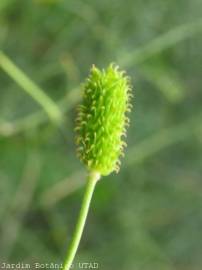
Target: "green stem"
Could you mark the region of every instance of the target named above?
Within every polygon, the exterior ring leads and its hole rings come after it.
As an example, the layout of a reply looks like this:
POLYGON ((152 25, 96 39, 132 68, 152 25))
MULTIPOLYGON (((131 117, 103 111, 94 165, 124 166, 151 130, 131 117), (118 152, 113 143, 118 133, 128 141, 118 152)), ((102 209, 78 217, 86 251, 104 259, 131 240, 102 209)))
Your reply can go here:
POLYGON ((58 124, 61 122, 62 118, 62 114, 59 108, 55 102, 37 85, 18 67, 0 50, 0 66, 17 84, 28 94, 42 107, 49 117, 54 123, 58 124))
POLYGON ((71 243, 63 266, 63 270, 69 270, 71 266, 78 248, 80 241, 84 228, 86 221, 90 205, 95 186, 100 177, 100 174, 96 172, 91 172, 88 177, 88 181, 87 182, 85 191, 82 204, 74 234, 71 243))

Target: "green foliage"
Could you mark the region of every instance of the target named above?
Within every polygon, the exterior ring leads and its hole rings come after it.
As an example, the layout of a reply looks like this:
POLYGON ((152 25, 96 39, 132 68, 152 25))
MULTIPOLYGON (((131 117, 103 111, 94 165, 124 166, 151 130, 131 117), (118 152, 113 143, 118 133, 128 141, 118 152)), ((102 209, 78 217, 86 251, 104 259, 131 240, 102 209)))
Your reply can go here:
POLYGON ((19 262, 38 262, 62 261, 67 244, 67 234, 71 238, 83 192, 82 188, 85 181, 85 171, 75 155, 74 128, 77 104, 81 102, 80 85, 85 79, 92 63, 100 67, 105 67, 112 61, 116 61, 128 73, 135 88, 135 98, 130 101, 136 108, 130 115, 130 129, 127 135, 128 146, 125 150, 125 155, 119 175, 111 174, 98 183, 84 235, 76 262, 97 261, 101 270, 202 270, 202 230, 202 206, 201 195, 202 155, 201 127, 202 111, 201 107, 202 93, 201 89, 202 81, 201 71, 202 25, 201 18, 202 2, 198 0, 150 0, 146 1, 136 0, 85 0, 0 0, 0 49, 34 84, 42 92, 49 97, 62 114, 62 125, 57 125, 49 119, 57 119, 58 112, 51 118, 52 106, 32 93, 14 80, 0 67, 0 261, 19 262))
POLYGON ((84 86, 83 101, 81 106, 80 104, 77 120, 77 125, 76 129, 77 133, 76 143, 78 144, 78 153, 81 160, 85 163, 89 170, 97 172, 103 175, 107 175, 114 171, 118 172, 120 163, 119 159, 120 155, 123 155, 123 148, 125 144, 121 137, 126 136, 126 127, 129 123, 129 120, 126 115, 126 111, 130 111, 130 105, 129 101, 130 97, 130 89, 128 77, 121 71, 119 71, 117 66, 111 64, 106 70, 100 70, 94 66, 92 68, 89 76, 84 86))

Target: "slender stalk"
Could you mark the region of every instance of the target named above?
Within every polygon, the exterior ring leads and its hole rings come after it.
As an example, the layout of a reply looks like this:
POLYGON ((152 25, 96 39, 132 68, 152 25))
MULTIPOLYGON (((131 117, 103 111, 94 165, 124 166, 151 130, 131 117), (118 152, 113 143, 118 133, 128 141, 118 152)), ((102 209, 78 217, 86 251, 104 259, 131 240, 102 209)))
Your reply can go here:
POLYGON ((29 78, 27 76, 22 70, 13 63, 11 59, 9 59, 0 49, 0 66, 17 84, 21 86, 21 88, 33 98, 44 110, 52 121, 57 124, 61 122, 62 118, 62 114, 59 108, 55 102, 38 86, 29 78))
POLYGON ((78 248, 80 241, 84 228, 86 221, 90 205, 95 186, 100 177, 100 174, 96 172, 91 172, 88 177, 85 191, 82 204, 75 230, 67 255, 63 266, 63 270, 69 270, 71 266, 78 248))

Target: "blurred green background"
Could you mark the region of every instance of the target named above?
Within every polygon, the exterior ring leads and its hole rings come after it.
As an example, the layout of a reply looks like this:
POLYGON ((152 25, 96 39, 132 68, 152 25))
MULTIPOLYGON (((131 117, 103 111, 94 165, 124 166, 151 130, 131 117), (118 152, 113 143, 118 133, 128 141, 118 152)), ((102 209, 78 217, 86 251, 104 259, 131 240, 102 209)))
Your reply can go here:
POLYGON ((102 270, 202 270, 202 136, 202 18, 202 2, 198 0, 110 0, 65 0, 0 0, 0 188, 0 262, 61 262, 72 234, 80 206, 86 174, 83 166, 76 157, 74 141, 74 130, 75 108, 80 100, 80 85, 87 75, 92 64, 96 64, 100 68, 105 67, 111 62, 115 62, 131 76, 134 96, 130 127, 128 132, 126 156, 122 161, 121 173, 111 175, 102 179, 97 186, 82 241, 75 262, 97 262, 102 270))

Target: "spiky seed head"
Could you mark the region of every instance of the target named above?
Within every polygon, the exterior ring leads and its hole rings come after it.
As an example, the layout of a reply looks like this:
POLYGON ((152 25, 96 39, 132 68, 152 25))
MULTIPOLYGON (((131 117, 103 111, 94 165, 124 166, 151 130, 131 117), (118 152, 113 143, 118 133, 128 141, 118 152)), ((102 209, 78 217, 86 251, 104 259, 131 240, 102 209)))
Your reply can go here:
POLYGON ((125 72, 119 70, 118 66, 112 64, 105 70, 100 70, 93 65, 91 69, 90 74, 85 83, 83 89, 83 100, 78 109, 76 132, 76 143, 78 146, 78 155, 80 159, 87 167, 91 171, 99 172, 102 175, 107 175, 114 171, 118 172, 120 164, 119 158, 123 153, 123 149, 126 145, 122 138, 126 135, 126 128, 130 122, 125 113, 130 112, 131 105, 130 103, 131 91, 129 79, 125 74, 125 72))

